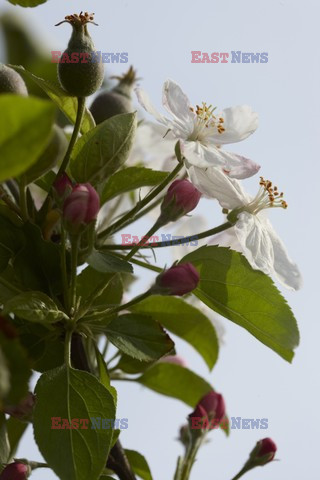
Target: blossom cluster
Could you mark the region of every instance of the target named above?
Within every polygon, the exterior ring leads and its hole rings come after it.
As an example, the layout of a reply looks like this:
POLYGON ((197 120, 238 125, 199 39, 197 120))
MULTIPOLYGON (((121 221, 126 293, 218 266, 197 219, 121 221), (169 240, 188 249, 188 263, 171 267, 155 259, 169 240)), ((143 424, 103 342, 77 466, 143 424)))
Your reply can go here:
POLYGON ((283 243, 264 214, 266 209, 278 207, 286 209, 287 205, 282 193, 272 182, 261 177, 258 178, 259 190, 255 197, 251 197, 244 189, 241 180, 251 177, 259 172, 260 166, 256 162, 235 153, 227 151, 222 147, 226 144, 236 143, 244 140, 254 133, 258 126, 258 115, 247 105, 231 107, 220 111, 204 102, 200 105, 192 106, 187 96, 178 84, 171 80, 164 82, 162 99, 163 105, 172 118, 165 116, 154 107, 145 91, 138 87, 136 93, 141 106, 162 125, 179 144, 188 178, 194 186, 203 196, 217 200, 226 214, 231 226, 227 231, 212 238, 208 243, 228 246, 243 253, 253 268, 261 271, 268 275, 276 277, 279 282, 290 289, 298 290, 302 283, 301 275, 297 266, 289 256, 283 243))

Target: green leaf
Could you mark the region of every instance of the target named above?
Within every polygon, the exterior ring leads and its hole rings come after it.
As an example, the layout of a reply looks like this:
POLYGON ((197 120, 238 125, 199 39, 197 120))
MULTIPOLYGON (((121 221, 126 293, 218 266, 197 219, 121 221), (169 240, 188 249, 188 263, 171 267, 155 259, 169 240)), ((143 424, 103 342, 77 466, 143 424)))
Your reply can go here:
POLYGON ((55 111, 54 106, 49 102, 45 100, 29 97, 25 97, 9 94, 0 96, 0 147, 1 151, 0 164, 0 182, 19 175, 29 168, 35 162, 46 146, 50 137, 55 111))
MULTIPOLYGON (((94 291, 102 285, 108 283, 112 274, 101 273, 89 266, 81 272, 81 273, 77 278, 77 293, 84 301, 94 291)), ((104 292, 93 303, 94 306, 103 308, 112 307, 119 305, 122 299, 123 289, 121 279, 119 275, 115 275, 111 280, 104 292)))
POLYGON ((156 322, 149 317, 135 314, 127 314, 119 317, 111 321, 107 326, 105 331, 108 339, 120 350, 126 354, 141 361, 149 361, 156 360, 169 353, 173 350, 174 346, 173 342, 163 329, 160 324, 156 322))
POLYGON ((130 450, 126 449, 125 452, 131 466, 135 474, 139 476, 142 480, 153 480, 153 478, 148 464, 144 456, 139 453, 139 452, 132 450, 130 450))
POLYGON ((106 363, 102 355, 98 349, 98 347, 96 347, 96 356, 100 382, 105 386, 112 395, 114 399, 115 405, 117 405, 117 390, 113 387, 111 386, 110 381, 110 377, 107 368, 106 363))
POLYGON ((198 287, 193 293, 213 310, 246 329, 261 342, 273 350, 290 363, 294 355, 293 351, 299 343, 299 333, 296 321, 290 308, 274 284, 270 277, 257 270, 253 270, 243 255, 227 248, 211 246, 201 248, 184 257, 181 262, 192 262, 197 268, 200 274, 200 282, 198 287))
POLYGON ((12 219, 7 208, 3 206, 0 206, 0 273, 4 271, 7 268, 9 261, 15 253, 16 253, 23 247, 24 241, 23 235, 20 228, 17 225, 12 219))
POLYGON ((133 268, 131 264, 113 255, 106 252, 102 252, 94 250, 91 254, 87 260, 87 263, 96 270, 100 272, 107 273, 120 272, 129 273, 133 273, 133 268))
POLYGON ((29 292, 24 292, 14 297, 7 302, 4 307, 4 313, 12 313, 23 319, 33 322, 40 323, 46 326, 67 318, 66 314, 58 309, 58 308, 54 301, 44 293, 36 291, 27 291, 29 292))
POLYGON ((1 272, 0 279, 0 303, 3 304, 11 298, 19 293, 23 290, 23 287, 18 283, 13 270, 10 264, 5 271, 1 272))
POLYGON ((10 417, 7 421, 7 428, 9 443, 10 447, 9 458, 12 458, 15 454, 19 445, 20 441, 28 426, 28 422, 23 422, 13 417, 10 417))
POLYGON ((64 362, 64 350, 63 333, 62 329, 56 327, 53 333, 43 326, 39 324, 28 322, 24 322, 19 328, 19 337, 22 344, 27 351, 32 363, 33 370, 41 372, 41 373, 61 366, 64 362))
POLYGON ((6 405, 16 405, 25 397, 28 392, 28 384, 31 372, 26 350, 20 345, 19 339, 15 338, 8 338, 1 333, 0 334, 0 349, 5 360, 5 364, 9 370, 10 376, 10 389, 3 400, 6 405))
POLYGON ((10 259, 12 255, 12 252, 4 246, 0 244, 0 272, 4 271, 6 269, 10 259))
POLYGON ((34 414, 34 432, 36 441, 43 456, 50 466, 61 480, 97 480, 104 470, 112 440, 113 430, 90 428, 90 418, 95 417, 110 419, 115 419, 115 410, 114 399, 107 389, 91 374, 63 366, 42 375, 37 384, 35 391, 37 398, 34 414), (52 429, 52 417, 59 417, 63 419, 89 419, 89 429, 52 429))
POLYGON ((81 137, 77 142, 72 153, 70 167, 72 175, 76 181, 82 183, 89 182, 96 185, 104 181, 117 170, 121 167, 128 158, 133 141, 136 128, 136 113, 129 113, 114 116, 100 124, 92 130, 81 137))
POLYGON ((44 151, 33 165, 23 174, 22 179, 23 184, 27 185, 33 182, 40 177, 44 176, 47 173, 53 168, 61 162, 64 155, 66 151, 68 146, 68 142, 66 136, 61 128, 54 124, 52 131, 50 140, 47 146, 44 151))
MULTIPOLYGON (((51 99, 57 106, 74 125, 77 113, 77 98, 68 96, 64 90, 57 84, 52 83, 34 75, 30 72, 24 69, 22 66, 10 65, 14 69, 23 76, 35 82, 51 99)), ((95 123, 91 114, 87 107, 85 110, 81 127, 81 133, 85 134, 95 127, 95 123)))
POLYGON ((18 5, 24 7, 35 7, 41 4, 46 3, 47 0, 8 0, 11 4, 16 5, 18 5))
POLYGON ((155 186, 162 182, 167 176, 169 172, 155 171, 151 169, 142 167, 130 167, 117 172, 111 176, 105 185, 102 192, 101 202, 104 203, 119 195, 144 186, 155 186))
POLYGON ((181 299, 174 297, 152 296, 129 308, 134 312, 148 315, 160 323, 167 329, 192 345, 202 356, 211 370, 217 361, 219 348, 217 336, 214 327, 209 319, 201 312, 181 299))
POLYGON ((51 296, 52 293, 61 294, 61 279, 60 256, 60 249, 58 244, 43 239, 42 233, 39 227, 31 223, 27 223, 21 228, 24 238, 24 243, 23 247, 14 258, 13 265, 15 273, 19 279, 27 289, 44 291, 51 296))
POLYGON ((163 363, 159 362, 150 368, 142 375, 136 381, 145 386, 161 394, 178 399, 184 402, 188 405, 194 408, 200 399, 206 394, 213 389, 212 386, 203 379, 190 370, 175 364, 163 363))
POLYGON ((133 374, 144 372, 146 369, 150 367, 150 362, 143 362, 139 360, 133 358, 124 354, 122 354, 119 360, 119 361, 115 367, 115 369, 119 369, 126 373, 133 374))

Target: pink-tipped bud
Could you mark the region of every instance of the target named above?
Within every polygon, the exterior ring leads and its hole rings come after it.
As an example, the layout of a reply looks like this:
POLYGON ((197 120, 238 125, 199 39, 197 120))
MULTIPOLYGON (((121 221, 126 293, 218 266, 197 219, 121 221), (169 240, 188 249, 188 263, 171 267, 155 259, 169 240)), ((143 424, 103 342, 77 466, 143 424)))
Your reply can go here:
POLYGON ((23 463, 18 462, 14 462, 6 466, 0 475, 0 480, 26 480, 29 476, 31 472, 31 470, 29 466, 23 463))
POLYGON ((216 391, 211 391, 202 398, 198 403, 195 409, 189 416, 189 421, 191 430, 194 429, 206 430, 209 429, 218 428, 220 422, 224 419, 225 415, 225 403, 222 395, 215 392, 216 391))
POLYGON ((56 196, 58 200, 62 201, 71 193, 73 189, 73 185, 72 182, 69 177, 66 173, 63 173, 54 181, 53 186, 56 196))
POLYGON ((96 219, 100 208, 100 201, 99 196, 95 189, 88 183, 84 184, 79 184, 75 186, 70 194, 66 199, 63 205, 63 218, 69 230, 76 233, 83 226, 87 225, 96 219))
POLYGON ((182 216, 192 211, 198 204, 202 194, 196 189, 193 184, 186 179, 181 180, 175 180, 170 186, 165 196, 161 206, 161 212, 160 219, 165 223, 176 220, 182 216))
POLYGON ((34 404, 35 406, 35 395, 30 392, 29 392, 25 398, 20 402, 20 404, 13 406, 6 406, 4 410, 5 413, 20 420, 21 421, 29 421, 32 419, 34 404))
POLYGON ((162 294, 182 296, 183 295, 189 293, 194 290, 197 286, 199 282, 200 278, 199 274, 195 267, 190 263, 183 264, 179 264, 168 269, 163 272, 158 276, 156 280, 156 284, 154 288, 156 293, 162 294))
POLYGON ((253 466, 262 466, 268 463, 274 459, 277 449, 276 445, 271 438, 265 438, 259 441, 258 441, 255 447, 252 451, 250 455, 249 463, 253 466))

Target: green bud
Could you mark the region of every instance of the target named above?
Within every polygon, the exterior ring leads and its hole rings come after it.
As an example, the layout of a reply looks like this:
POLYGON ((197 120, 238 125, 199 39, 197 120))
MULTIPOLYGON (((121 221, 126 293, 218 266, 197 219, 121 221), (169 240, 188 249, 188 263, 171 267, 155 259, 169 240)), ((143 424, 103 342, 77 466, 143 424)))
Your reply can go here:
POLYGON ((135 71, 132 66, 123 76, 115 77, 118 81, 117 85, 110 91, 101 92, 95 99, 92 104, 90 110, 95 120, 96 124, 99 124, 115 115, 126 113, 131 113, 134 111, 132 101, 132 90, 137 79, 135 71))
POLYGON ((75 14, 67 16, 64 21, 56 25, 59 25, 66 22, 71 24, 73 31, 67 48, 63 54, 58 65, 58 75, 61 85, 69 95, 79 97, 86 97, 96 92, 100 87, 103 81, 104 75, 104 69, 100 57, 99 61, 94 61, 96 58, 95 46, 87 29, 87 24, 92 23, 96 25, 93 21, 93 14, 88 14, 86 11, 84 15, 81 11, 80 15, 75 14))
POLYGON ((22 78, 16 71, 11 68, 6 66, 7 65, 0 64, 0 93, 11 93, 25 96, 29 95, 25 84, 22 78))

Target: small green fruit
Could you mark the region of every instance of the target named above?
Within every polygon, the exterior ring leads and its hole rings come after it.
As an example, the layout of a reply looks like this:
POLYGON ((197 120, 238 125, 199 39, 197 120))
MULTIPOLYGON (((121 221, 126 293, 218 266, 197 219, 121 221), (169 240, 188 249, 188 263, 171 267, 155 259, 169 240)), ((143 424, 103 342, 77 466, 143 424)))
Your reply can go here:
POLYGON ((0 93, 11 93, 26 96, 28 96, 28 92, 25 84, 22 78, 16 71, 11 68, 6 66, 7 65, 0 64, 0 93))
POLYGON ((75 14, 67 16, 64 21, 59 23, 70 23, 73 29, 71 37, 69 42, 68 47, 62 55, 58 67, 58 74, 59 80, 63 88, 69 95, 79 97, 86 97, 96 92, 100 87, 103 81, 104 75, 104 68, 100 57, 99 61, 95 61, 96 55, 94 44, 87 29, 87 23, 93 23, 93 15, 86 12, 82 15, 82 11, 79 15, 75 14))
POLYGON ((132 93, 133 87, 137 79, 136 73, 131 66, 127 73, 120 77, 114 77, 118 79, 118 84, 110 91, 100 93, 95 99, 91 105, 90 110, 95 120, 96 124, 100 124, 107 119, 119 114, 126 113, 131 113, 134 111, 132 101, 132 93))

